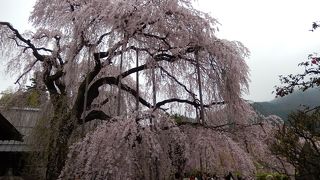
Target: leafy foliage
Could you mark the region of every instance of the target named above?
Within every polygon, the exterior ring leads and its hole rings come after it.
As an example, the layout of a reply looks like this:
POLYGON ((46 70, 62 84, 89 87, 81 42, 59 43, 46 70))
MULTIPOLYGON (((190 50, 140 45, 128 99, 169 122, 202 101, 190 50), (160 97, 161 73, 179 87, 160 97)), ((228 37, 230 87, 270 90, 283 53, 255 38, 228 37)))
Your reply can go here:
POLYGON ((45 88, 41 85, 43 83, 39 82, 39 78, 36 73, 35 73, 33 78, 30 79, 31 83, 31 85, 27 85, 27 88, 23 89, 24 88, 20 88, 17 92, 11 89, 9 89, 1 93, 2 95, 0 99, 0 105, 6 107, 6 108, 13 107, 25 107, 38 108, 47 101, 47 96, 45 92, 45 88))
POLYGON ((320 134, 320 114, 319 110, 315 110, 317 111, 311 112, 298 111, 289 115, 288 124, 284 124, 278 131, 275 137, 276 138, 274 142, 271 147, 272 152, 277 155, 279 155, 286 158, 288 162, 292 164, 297 170, 298 176, 311 178, 318 179, 320 176, 320 152, 319 146, 320 134))
POLYGON ((25 91, 21 90, 20 91, 14 92, 2 92, 2 96, 0 99, 0 105, 1 105, 7 108, 12 107, 27 107, 36 108, 40 107, 41 103, 41 93, 43 93, 36 90, 29 90, 25 91))

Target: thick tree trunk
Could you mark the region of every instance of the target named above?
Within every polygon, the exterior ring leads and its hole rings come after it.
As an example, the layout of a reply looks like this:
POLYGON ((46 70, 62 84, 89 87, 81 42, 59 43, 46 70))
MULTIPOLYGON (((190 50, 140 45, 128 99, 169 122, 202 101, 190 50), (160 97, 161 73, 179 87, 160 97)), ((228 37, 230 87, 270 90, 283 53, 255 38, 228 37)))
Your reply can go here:
POLYGON ((52 99, 54 106, 54 116, 51 120, 50 125, 50 134, 48 154, 48 158, 46 176, 46 180, 56 180, 60 174, 65 164, 67 158, 68 150, 68 140, 69 140, 74 127, 74 122, 72 122, 72 116, 70 111, 65 100, 66 97, 60 96, 52 99))
POLYGON ((62 169, 64 167, 68 152, 68 140, 70 135, 69 134, 67 129, 65 128, 62 129, 64 130, 60 130, 56 142, 53 143, 55 144, 52 144, 49 151, 47 168, 46 175, 46 179, 49 180, 56 180, 60 174, 62 169))

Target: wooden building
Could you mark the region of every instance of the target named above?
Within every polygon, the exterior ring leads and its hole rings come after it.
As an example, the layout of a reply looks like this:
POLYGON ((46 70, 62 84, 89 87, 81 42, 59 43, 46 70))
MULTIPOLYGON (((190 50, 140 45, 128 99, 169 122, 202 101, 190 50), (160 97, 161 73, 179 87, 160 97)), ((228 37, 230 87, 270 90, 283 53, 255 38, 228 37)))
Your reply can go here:
POLYGON ((39 117, 40 111, 39 109, 29 108, 8 108, 8 109, 0 107, 0 177, 5 175, 9 173, 15 176, 19 176, 21 173, 25 165, 25 161, 23 157, 27 156, 31 150, 30 145, 31 141, 30 136, 32 130, 36 124, 39 117))

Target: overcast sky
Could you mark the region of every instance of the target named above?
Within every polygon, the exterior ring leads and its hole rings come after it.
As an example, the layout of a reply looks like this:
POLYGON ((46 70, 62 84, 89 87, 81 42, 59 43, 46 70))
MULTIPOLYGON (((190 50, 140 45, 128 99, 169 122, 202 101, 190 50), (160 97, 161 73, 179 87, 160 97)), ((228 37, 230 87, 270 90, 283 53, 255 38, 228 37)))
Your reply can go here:
MULTIPOLYGON (((297 67, 298 63, 307 59, 307 55, 314 52, 320 52, 320 31, 312 32, 308 31, 311 27, 312 22, 320 20, 320 15, 319 10, 320 4, 319 0, 241 0, 198 0, 197 5, 201 10, 208 12, 220 22, 220 24, 218 36, 229 40, 236 40, 240 41, 251 50, 251 55, 247 62, 250 68, 250 76, 251 80, 250 87, 250 94, 245 96, 246 99, 257 101, 266 101, 274 98, 274 94, 271 94, 275 85, 279 84, 278 76, 284 74, 297 73, 303 69, 297 67)), ((1 4, 0 9, 0 21, 8 21, 18 28, 24 30, 30 28, 28 24, 28 15, 31 10, 35 0, 0 0, 1 4)), ((14 80, 4 74, 3 69, 0 68, 0 91, 1 91, 13 85, 14 80)))

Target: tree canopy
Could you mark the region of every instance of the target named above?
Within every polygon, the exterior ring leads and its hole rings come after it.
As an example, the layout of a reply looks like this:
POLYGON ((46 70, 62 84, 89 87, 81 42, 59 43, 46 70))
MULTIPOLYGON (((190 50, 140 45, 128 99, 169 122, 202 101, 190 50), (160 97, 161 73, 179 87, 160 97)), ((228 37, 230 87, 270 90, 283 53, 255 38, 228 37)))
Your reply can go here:
MULTIPOLYGON (((21 68, 22 76, 34 69, 42 69, 45 83, 51 95, 67 94, 75 97, 78 104, 77 113, 79 118, 83 110, 82 106, 85 82, 84 77, 88 79, 87 83, 89 84, 87 107, 91 106, 94 99, 99 96, 99 88, 105 84, 116 85, 121 78, 121 89, 135 96, 137 91, 125 81, 130 81, 129 76, 136 72, 142 71, 147 84, 151 84, 150 64, 155 63, 156 68, 155 75, 157 80, 156 89, 161 88, 161 97, 167 101, 157 101, 158 106, 171 102, 180 101, 197 106, 196 100, 200 100, 196 93, 198 86, 194 85, 197 80, 195 70, 198 62, 202 81, 204 101, 207 105, 225 101, 232 105, 239 103, 241 92, 246 90, 248 78, 247 69, 244 59, 248 54, 248 50, 239 42, 231 42, 226 40, 218 39, 215 35, 217 21, 206 14, 192 8, 190 1, 137 1, 132 2, 116 1, 53 1, 49 4, 44 1, 38 1, 30 18, 36 28, 36 33, 21 34, 8 23, 1 21, 2 44, 5 54, 11 54, 8 68, 21 68), (138 51, 139 66, 131 68, 138 51), (122 72, 119 72, 121 58, 125 59, 123 63, 122 72), (19 50, 12 52, 11 48, 19 50)), ((147 107, 152 106, 147 97, 140 96, 140 102, 147 107)))

